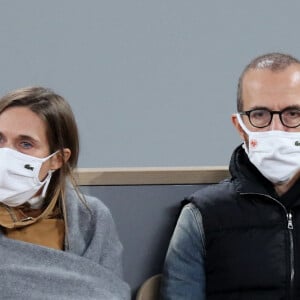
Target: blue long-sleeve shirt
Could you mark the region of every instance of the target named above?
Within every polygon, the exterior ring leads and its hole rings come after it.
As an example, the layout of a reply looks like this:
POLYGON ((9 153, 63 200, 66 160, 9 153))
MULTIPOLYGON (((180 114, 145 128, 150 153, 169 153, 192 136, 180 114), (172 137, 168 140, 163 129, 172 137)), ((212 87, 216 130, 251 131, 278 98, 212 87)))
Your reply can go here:
POLYGON ((204 233, 201 214, 197 207, 193 204, 189 202, 183 209, 180 215, 172 237, 170 242, 165 261, 163 273, 163 278, 161 286, 161 300, 203 300, 206 298, 205 293, 205 271, 204 267, 205 243, 204 233))

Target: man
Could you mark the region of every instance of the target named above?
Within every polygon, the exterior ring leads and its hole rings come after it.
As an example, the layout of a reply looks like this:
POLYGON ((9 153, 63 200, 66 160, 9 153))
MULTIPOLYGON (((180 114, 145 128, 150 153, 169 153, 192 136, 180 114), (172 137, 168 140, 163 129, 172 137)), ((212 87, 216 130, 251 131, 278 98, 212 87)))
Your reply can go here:
POLYGON ((230 164, 231 178, 220 183, 203 188, 188 198, 191 202, 183 208, 170 243, 165 262, 161 291, 161 299, 219 299, 261 299, 265 300, 288 299, 300 299, 300 123, 300 61, 289 55, 278 53, 271 53, 255 58, 245 69, 239 79, 237 105, 238 113, 232 116, 232 121, 244 143, 233 152, 230 164))

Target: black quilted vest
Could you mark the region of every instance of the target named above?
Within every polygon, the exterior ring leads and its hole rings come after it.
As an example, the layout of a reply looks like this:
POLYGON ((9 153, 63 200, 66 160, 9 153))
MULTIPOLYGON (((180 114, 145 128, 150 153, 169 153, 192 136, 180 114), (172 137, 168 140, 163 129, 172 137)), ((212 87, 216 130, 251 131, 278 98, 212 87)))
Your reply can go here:
POLYGON ((296 198, 289 203, 283 203, 276 195, 271 184, 251 165, 244 153, 243 149, 238 148, 235 152, 231 161, 230 168, 232 178, 216 185, 211 185, 193 194, 190 199, 201 211, 205 235, 205 243, 206 255, 205 259, 206 277, 206 294, 208 300, 230 299, 234 300, 255 299, 253 300, 300 299, 300 183, 295 194, 296 198))

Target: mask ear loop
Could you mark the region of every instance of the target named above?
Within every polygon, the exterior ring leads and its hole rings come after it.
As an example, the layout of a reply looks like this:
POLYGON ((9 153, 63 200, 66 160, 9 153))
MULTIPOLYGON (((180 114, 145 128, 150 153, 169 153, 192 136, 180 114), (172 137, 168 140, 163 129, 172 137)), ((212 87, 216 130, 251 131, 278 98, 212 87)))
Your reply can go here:
POLYGON ((48 187, 53 173, 56 171, 54 170, 49 170, 48 173, 47 177, 44 181, 44 185, 43 185, 41 197, 44 198, 45 198, 48 187))
POLYGON ((249 135, 249 133, 252 131, 249 131, 246 127, 246 126, 243 121, 239 113, 236 113, 237 121, 238 119, 239 124, 245 132, 249 135))
MULTIPOLYGON (((244 131, 249 137, 250 132, 251 133, 246 127, 239 113, 236 113, 236 116, 239 124, 244 131)), ((248 156, 249 154, 249 150, 245 140, 244 141, 242 145, 243 148, 247 154, 248 156)))
MULTIPOLYGON (((45 198, 48 187, 53 173, 56 171, 54 170, 50 170, 49 169, 48 174, 45 180, 44 181, 43 189, 42 190, 41 198, 45 198)), ((59 150, 56 151, 45 158, 42 160, 46 161, 52 157, 59 152, 61 151, 59 150)))

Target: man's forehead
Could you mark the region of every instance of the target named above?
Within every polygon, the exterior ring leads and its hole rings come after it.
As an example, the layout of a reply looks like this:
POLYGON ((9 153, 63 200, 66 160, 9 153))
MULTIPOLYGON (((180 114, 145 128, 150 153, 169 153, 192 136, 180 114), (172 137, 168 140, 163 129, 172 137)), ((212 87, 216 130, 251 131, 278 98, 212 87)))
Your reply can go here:
POLYGON ((245 74, 243 82, 242 94, 243 102, 243 109, 247 110, 259 106, 264 106, 271 109, 280 110, 288 106, 300 105, 300 65, 295 64, 281 70, 273 71, 269 69, 251 69, 247 72, 245 74))
POLYGON ((243 88, 253 88, 253 89, 266 87, 267 88, 272 87, 276 89, 287 88, 293 88, 296 84, 296 86, 300 85, 300 64, 293 64, 286 68, 280 70, 262 69, 249 69, 245 74, 243 80, 243 88))

